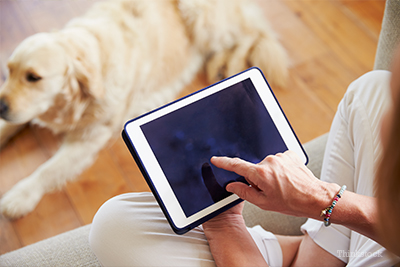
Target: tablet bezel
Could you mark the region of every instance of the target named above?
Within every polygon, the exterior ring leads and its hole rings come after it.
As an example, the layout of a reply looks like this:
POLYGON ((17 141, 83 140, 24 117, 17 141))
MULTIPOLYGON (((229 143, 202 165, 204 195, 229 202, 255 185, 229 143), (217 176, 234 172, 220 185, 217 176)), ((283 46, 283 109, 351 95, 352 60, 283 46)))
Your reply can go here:
POLYGON ((183 233, 189 230, 203 222, 211 216, 215 215, 241 201, 236 195, 232 195, 188 217, 187 218, 182 208, 158 162, 140 127, 140 126, 167 114, 227 88, 235 84, 250 78, 256 90, 288 149, 297 153, 305 164, 309 161, 303 148, 281 108, 267 81, 260 69, 253 67, 243 72, 212 85, 187 96, 164 106, 127 122, 124 127, 125 135, 124 140, 130 146, 130 150, 141 170, 172 227, 176 233, 183 233))

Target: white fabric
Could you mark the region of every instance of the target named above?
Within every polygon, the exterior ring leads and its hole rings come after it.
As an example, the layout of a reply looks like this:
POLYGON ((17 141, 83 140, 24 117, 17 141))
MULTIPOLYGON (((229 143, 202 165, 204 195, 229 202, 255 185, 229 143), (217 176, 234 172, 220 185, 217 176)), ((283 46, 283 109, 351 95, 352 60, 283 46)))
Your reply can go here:
MULTIPOLYGON (((373 184, 376 168, 379 162, 381 149, 380 144, 380 124, 381 118, 390 103, 389 82, 391 73, 387 71, 373 71, 362 76, 350 85, 344 97, 340 103, 331 127, 326 148, 321 175, 322 180, 336 183, 340 185, 347 185, 347 190, 373 197, 373 184)), ((307 232, 315 243, 350 266, 391 266, 398 260, 390 253, 375 242, 345 227, 333 224, 329 227, 325 227, 321 221, 309 219, 301 228, 303 232, 307 232)))
POLYGON ((266 262, 272 267, 278 266, 282 266, 283 261, 283 257, 281 247, 275 235, 270 232, 264 230, 261 226, 258 225, 252 228, 248 228, 248 230, 263 256, 266 262))
MULTIPOLYGON (((101 207, 93 220, 89 240, 92 249, 103 266, 215 266, 215 264, 202 228, 198 227, 183 235, 178 235, 173 232, 151 193, 129 193, 112 198, 101 207)), ((260 227, 248 229, 265 259, 272 266, 282 266, 282 253, 279 243, 273 234, 265 231, 260 227)))
POLYGON ((209 247, 203 232, 199 227, 182 236, 175 234, 171 229, 154 198, 151 193, 133 193, 118 196, 106 202, 98 211, 93 220, 89 241, 94 252, 101 263, 105 266, 215 266, 209 247))

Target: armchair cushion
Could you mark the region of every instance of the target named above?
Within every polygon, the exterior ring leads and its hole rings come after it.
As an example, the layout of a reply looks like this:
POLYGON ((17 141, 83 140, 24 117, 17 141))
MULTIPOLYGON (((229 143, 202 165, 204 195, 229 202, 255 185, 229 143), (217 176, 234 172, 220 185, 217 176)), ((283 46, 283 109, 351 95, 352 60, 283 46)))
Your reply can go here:
POLYGON ((70 266, 78 267, 89 266, 102 266, 92 251, 89 245, 89 237, 90 225, 87 225, 47 239, 5 254, 0 256, 0 266, 70 266))

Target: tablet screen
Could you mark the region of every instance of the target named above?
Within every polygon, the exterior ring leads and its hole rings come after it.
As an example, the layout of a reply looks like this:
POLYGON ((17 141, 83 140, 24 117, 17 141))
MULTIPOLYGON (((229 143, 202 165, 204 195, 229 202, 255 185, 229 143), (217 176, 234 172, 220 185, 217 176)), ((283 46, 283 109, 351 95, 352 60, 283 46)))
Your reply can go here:
POLYGON ((236 174, 219 169, 210 164, 210 157, 215 156, 221 156, 238 157, 257 164, 268 155, 286 151, 288 149, 249 77, 242 81, 181 108, 142 125, 140 127, 151 149, 155 156, 186 216, 188 217, 221 200, 230 195, 224 188, 230 182, 242 179, 236 174))

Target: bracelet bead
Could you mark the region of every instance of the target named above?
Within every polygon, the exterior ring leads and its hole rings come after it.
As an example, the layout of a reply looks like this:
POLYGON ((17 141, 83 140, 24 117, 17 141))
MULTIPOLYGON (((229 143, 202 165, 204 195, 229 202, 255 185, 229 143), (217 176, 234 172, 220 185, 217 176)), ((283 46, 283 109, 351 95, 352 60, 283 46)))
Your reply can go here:
POLYGON ((321 211, 321 216, 325 215, 324 221, 324 225, 327 227, 331 224, 330 221, 331 214, 334 208, 338 201, 341 197, 343 193, 346 189, 347 188, 346 185, 343 185, 337 194, 334 198, 332 202, 331 206, 330 206, 325 209, 321 211))

